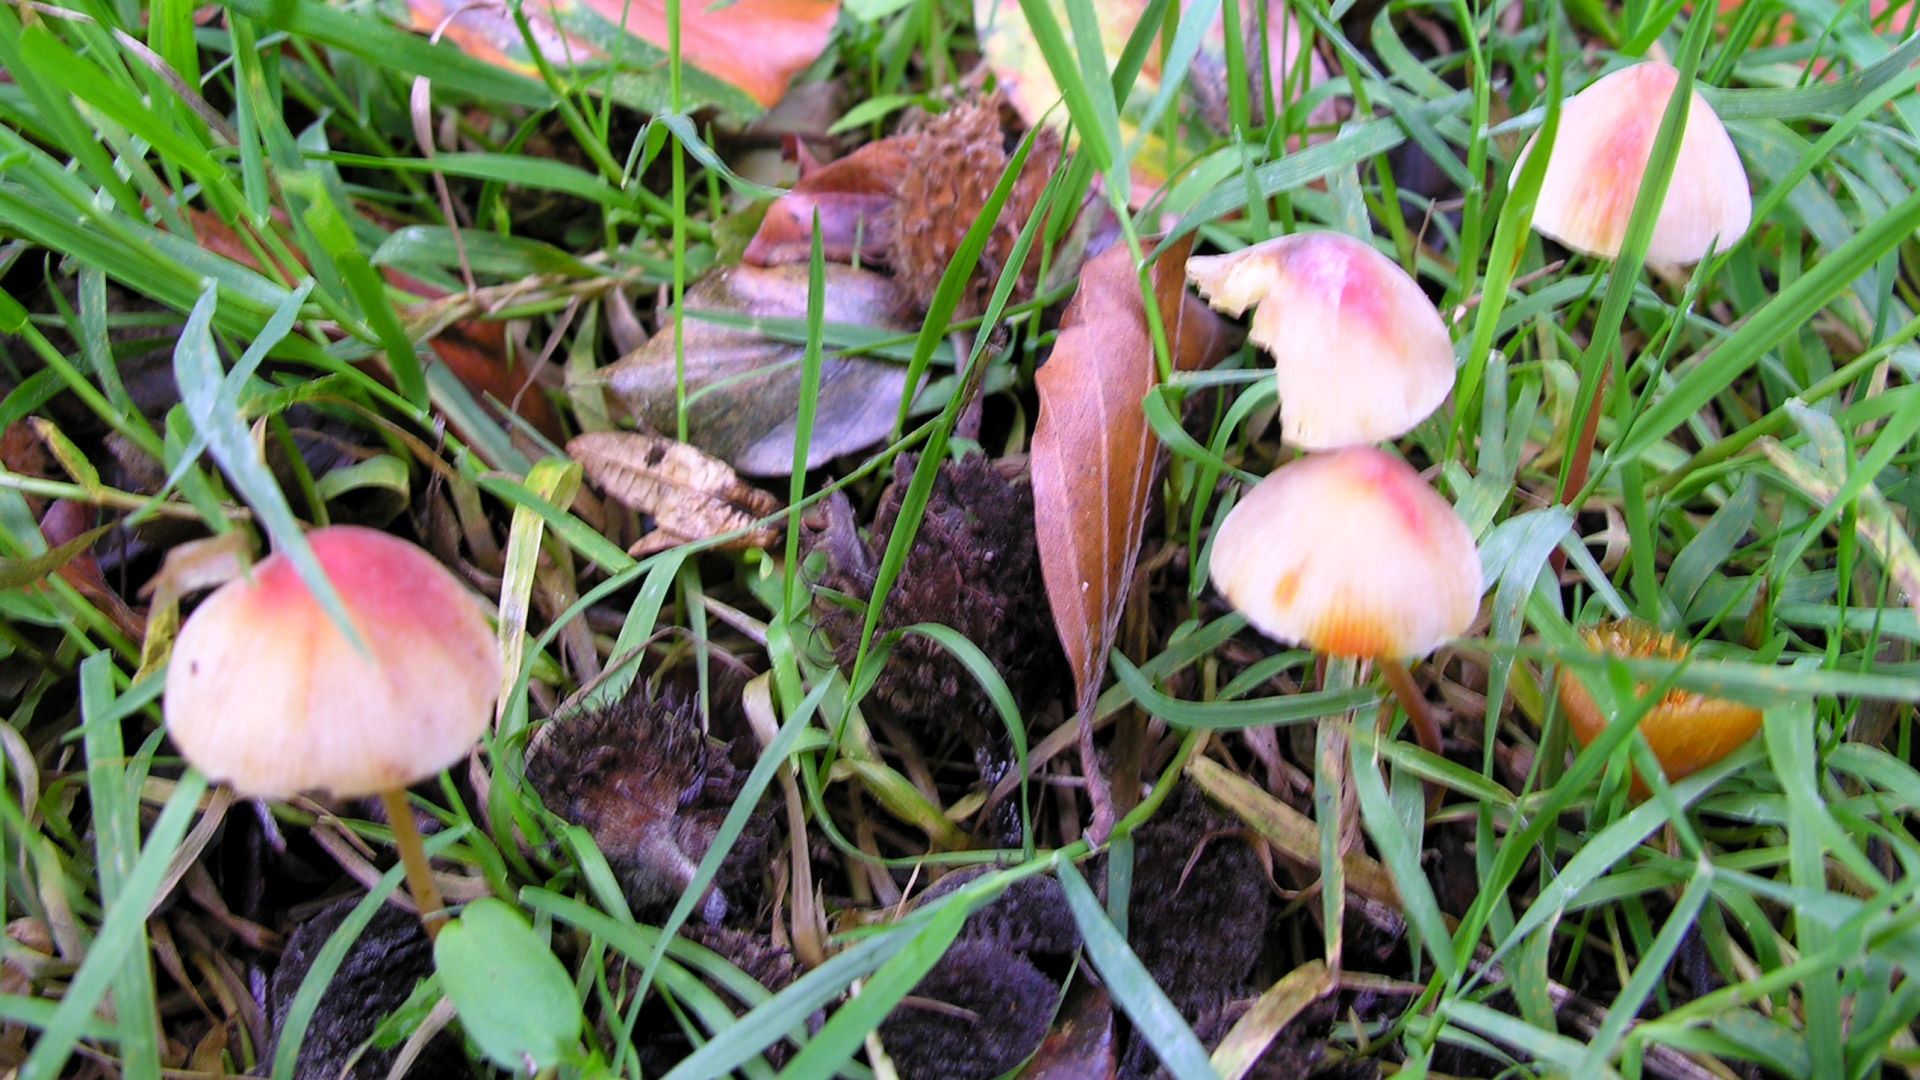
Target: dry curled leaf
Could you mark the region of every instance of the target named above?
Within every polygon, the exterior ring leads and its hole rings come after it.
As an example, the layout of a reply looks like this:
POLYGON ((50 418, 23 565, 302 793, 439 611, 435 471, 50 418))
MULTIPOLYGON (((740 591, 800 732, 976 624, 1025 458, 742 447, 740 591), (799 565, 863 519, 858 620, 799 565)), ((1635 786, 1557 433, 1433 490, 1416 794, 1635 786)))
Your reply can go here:
POLYGON ((109 530, 110 525, 95 525, 95 509, 83 503, 64 499, 52 502, 38 525, 50 550, 41 560, 24 560, 27 565, 46 561, 54 573, 110 618, 119 630, 133 640, 139 640, 144 630, 144 619, 130 608, 104 578, 91 549, 93 543, 109 530))
POLYGON ((850 262, 857 251, 862 263, 884 260, 892 244, 892 209, 898 194, 900 180, 910 161, 900 139, 890 138, 867 144, 846 157, 808 171, 785 194, 772 202, 742 257, 745 262, 763 267, 808 261, 814 216, 818 215, 824 259, 831 262, 850 262))
MULTIPOLYGON (((687 441, 752 477, 790 474, 802 377, 802 345, 764 335, 750 325, 726 325, 700 315, 789 320, 788 329, 806 317, 807 268, 803 266, 761 267, 739 265, 712 274, 687 290, 684 329, 684 381, 687 404, 687 441)), ((807 468, 872 444, 890 433, 905 386, 905 367, 891 362, 828 354, 822 361, 807 468)), ((667 432, 677 428, 677 368, 672 331, 658 333, 640 349, 596 373, 646 426, 667 432)), ((884 276, 830 263, 825 268, 824 321, 904 333, 913 330, 900 289, 884 276)))
POLYGON ((753 527, 758 520, 780 510, 780 502, 770 494, 740 480, 732 468, 692 447, 662 436, 631 432, 595 432, 578 436, 567 443, 567 454, 580 464, 588 477, 624 506, 654 518, 655 530, 635 543, 629 554, 637 557, 681 544, 746 529, 750 531, 723 546, 732 549, 769 547, 779 539, 775 529, 753 527))
MULTIPOLYGON (((1032 442, 1031 469, 1042 568, 1057 630, 1075 674, 1079 712, 1086 714, 1094 701, 1134 570, 1150 499, 1159 445, 1140 404, 1157 379, 1152 340, 1126 246, 1118 245, 1086 263, 1078 291, 1066 310, 1052 357, 1035 374, 1041 407, 1032 442)), ((1193 371, 1217 362, 1229 348, 1231 334, 1205 304, 1184 291, 1184 265, 1191 241, 1174 244, 1155 261, 1149 275, 1177 368, 1193 371)))

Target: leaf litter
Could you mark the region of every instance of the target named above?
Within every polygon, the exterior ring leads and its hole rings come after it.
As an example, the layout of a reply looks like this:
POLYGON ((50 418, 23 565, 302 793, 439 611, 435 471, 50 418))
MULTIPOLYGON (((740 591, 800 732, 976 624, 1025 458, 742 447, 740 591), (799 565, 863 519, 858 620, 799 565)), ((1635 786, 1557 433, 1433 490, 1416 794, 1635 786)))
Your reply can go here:
MULTIPOLYGON (((1780 158, 1839 116, 1903 121, 1905 105, 1872 93, 1899 25, 1878 11, 1832 41, 1734 6, 1685 39, 1662 13, 1569 6, 1534 25, 1386 8, 1311 18, 1238 2, 1209 28, 1171 11, 1118 102, 1064 41, 1008 38, 1040 5, 1002 9, 971 27, 1005 98, 974 94, 964 12, 882 4, 746 3, 683 10, 677 60, 659 7, 564 4, 512 10, 409 4, 400 21, 452 43, 423 52, 365 10, 234 2, 205 27, 163 4, 111 37, 56 3, 0 15, 70 47, 4 57, 15 94, 0 196, 9 392, 7 468, 0 492, 8 625, 0 668, 14 869, 0 1054, 31 1080, 61 1071, 258 1073, 279 1053, 278 1075, 467 1075, 492 1066, 698 1078, 871 1069, 904 1077, 1376 1076, 1390 1068, 1442 1074, 1859 1075, 1909 1062, 1920 1005, 1905 989, 1912 682, 1911 278, 1900 243, 1909 150, 1870 129, 1805 162, 1789 220, 1775 215, 1687 286, 1656 278, 1622 310, 1587 308, 1601 269, 1513 235, 1498 184, 1558 55, 1571 85, 1655 44, 1723 95, 1766 94, 1767 130, 1735 129, 1749 161, 1780 158), (1328 763, 1304 722, 1329 688, 1316 660, 1254 637, 1200 581, 1214 504, 1281 463, 1270 374, 1180 283, 1189 244, 1221 251, 1326 226, 1363 235, 1469 320, 1490 235, 1517 263, 1476 394, 1394 444, 1473 520, 1494 604, 1415 686, 1444 724, 1439 755, 1395 738, 1392 705, 1327 717, 1351 751, 1328 763), (498 737, 414 800, 480 947, 433 970, 411 919, 378 918, 388 832, 373 808, 301 798, 228 815, 219 796, 183 840, 195 785, 143 714, 181 607, 251 557, 261 514, 280 539, 354 514, 427 541, 495 611, 517 657, 498 737), (1579 754, 1547 688, 1575 667, 1621 717, 1639 688, 1710 683, 1770 706, 1762 739, 1639 801, 1640 743, 1612 729, 1579 754), (1044 134, 968 280, 944 274, 1028 123, 1067 88, 1081 125, 1114 123, 1152 211, 1133 221, 1044 134), (952 402, 924 508, 910 494, 925 405, 901 406, 924 310, 977 315, 1003 280, 1011 303, 1000 325, 929 328, 952 402), (1549 519, 1560 462, 1585 450, 1571 421, 1596 318, 1623 318, 1587 492, 1549 519), (736 125, 761 121, 843 155, 764 208, 728 165, 771 137, 736 125), (1695 646, 1685 663, 1594 658, 1575 630, 1631 610, 1695 646), (220 283, 191 334, 189 397, 136 380, 140 333, 170 344, 209 276, 220 283), (117 895, 142 824, 134 798, 171 807, 147 846, 182 897, 117 895), (304 277, 293 331, 228 386, 225 371, 304 277), (1776 34, 1864 73, 1801 87, 1776 34), (1150 219, 1198 206, 1212 216, 1150 261, 1150 219), (169 185, 244 136, 220 163, 243 198, 169 185), (874 97, 844 140, 817 106, 848 86, 874 97), (412 383, 393 325, 439 356, 423 398, 412 383), (1774 283, 1803 311, 1760 363, 1774 283), (1082 856, 1098 900, 1068 901, 1050 870, 1082 856), (385 295, 339 276, 393 243, 385 295), (308 210, 322 190, 351 227, 319 244, 308 210), (808 262, 819 240, 825 325, 807 325, 808 262), (81 1016, 110 969, 118 1018, 81 1016), (789 509, 755 480, 786 477, 807 438, 789 509), (453 151, 411 159, 412 120, 453 151), (414 73, 444 97, 402 117, 414 73), (509 951, 520 1001, 485 986, 509 951), (1664 405, 1666 369, 1682 380, 1693 416, 1664 405), (104 301, 93 283, 109 277, 152 302, 104 301), (904 558, 884 603, 871 595, 890 551, 904 558), (778 769, 785 816, 739 793, 767 791, 778 769), (1327 769, 1351 773, 1332 801, 1313 800, 1327 769), (212 425, 217 462, 188 459, 212 425), (853 687, 849 646, 875 657, 853 687), (152 107, 126 109, 130 71, 152 107), (1172 122, 1135 129, 1156 99, 1172 122)), ((1076 42, 1118 58, 1146 7, 1097 3, 1052 12, 1076 42)))

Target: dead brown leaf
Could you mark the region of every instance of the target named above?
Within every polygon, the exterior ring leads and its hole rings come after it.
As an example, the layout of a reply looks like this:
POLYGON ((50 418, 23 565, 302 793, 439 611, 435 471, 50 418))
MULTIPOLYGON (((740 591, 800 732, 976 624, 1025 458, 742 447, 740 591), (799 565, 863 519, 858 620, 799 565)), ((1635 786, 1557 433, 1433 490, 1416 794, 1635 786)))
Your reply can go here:
MULTIPOLYGON (((1093 709, 1134 573, 1158 463, 1159 445, 1142 409, 1142 400, 1158 379, 1151 333, 1127 246, 1118 244, 1085 263, 1077 292, 1063 316, 1054 352, 1034 378, 1041 403, 1031 448, 1031 469, 1041 564, 1056 628, 1075 675, 1082 765, 1093 813, 1087 835, 1103 842, 1116 814, 1091 744, 1093 709)), ((1229 332, 1207 305, 1184 291, 1184 264, 1192 242, 1186 238, 1163 253, 1149 270, 1149 281, 1177 369, 1192 370, 1215 364, 1229 348, 1229 332)))
MULTIPOLYGON (((632 432, 598 432, 580 435, 567 443, 567 454, 580 463, 586 475, 622 505, 653 517, 656 529, 636 543, 628 554, 638 557, 670 547, 752 527, 755 522, 781 509, 777 498, 740 480, 731 467, 691 446, 661 436, 632 432)), ((755 528, 725 546, 731 549, 764 548, 778 541, 776 529, 755 528)))
MULTIPOLYGON (((1035 374, 1041 407, 1032 442, 1031 465, 1041 562, 1056 626, 1074 672, 1079 711, 1085 719, 1094 703, 1137 560, 1159 446, 1140 405, 1157 378, 1150 333, 1126 246, 1117 245, 1085 264, 1080 286, 1064 315, 1052 357, 1035 374)), ((1183 267, 1191 241, 1182 241, 1161 256, 1150 271, 1156 298, 1178 369, 1190 371, 1215 364, 1225 353, 1230 335, 1216 315, 1183 288, 1183 267)))
MULTIPOLYGON (((132 640, 139 641, 144 633, 145 617, 133 611, 103 577, 88 540, 71 558, 53 571, 109 618, 120 631, 132 640)), ((51 503, 38 525, 50 549, 56 549, 89 534, 97 539, 101 530, 95 525, 95 508, 82 503, 63 499, 51 503)))
POLYGON ((850 262, 857 250, 862 263, 885 261, 892 244, 892 210, 909 160, 903 141, 897 137, 867 144, 846 157, 806 172, 790 190, 772 203, 744 253, 743 260, 759 267, 804 262, 809 258, 814 213, 818 213, 824 259, 831 262, 850 262))
POLYGON ((1053 1028, 1020 1075, 1020 1080, 1112 1080, 1117 1071, 1114 1041, 1112 1005, 1107 991, 1083 977, 1076 979, 1057 1015, 1053 1028))
MULTIPOLYGON (((806 266, 758 267, 740 264, 709 275, 687 290, 682 371, 677 367, 672 330, 659 333, 634 353, 595 373, 646 426, 665 432, 677 429, 676 381, 683 372, 688 407, 686 440, 748 476, 781 476, 791 472, 802 376, 803 346, 765 336, 749 326, 726 325, 699 317, 702 310, 756 318, 804 319, 808 274, 806 266)), ((885 361, 829 354, 823 359, 807 462, 808 469, 883 439, 892 428, 905 386, 905 366, 885 361)), ((913 329, 901 289, 884 276, 830 263, 825 268, 824 320, 904 333, 913 329)))

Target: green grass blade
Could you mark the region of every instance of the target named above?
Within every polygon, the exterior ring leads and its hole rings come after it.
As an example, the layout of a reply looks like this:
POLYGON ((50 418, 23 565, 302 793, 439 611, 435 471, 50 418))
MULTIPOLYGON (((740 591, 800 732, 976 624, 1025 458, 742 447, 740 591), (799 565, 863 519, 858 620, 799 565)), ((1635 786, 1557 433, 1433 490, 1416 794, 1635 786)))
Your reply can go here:
POLYGON ((144 953, 144 927, 174 853, 183 838, 207 784, 202 774, 190 770, 183 776, 168 799, 120 893, 118 902, 110 906, 93 942, 41 1036, 19 1071, 20 1080, 52 1080, 59 1076, 83 1030, 94 1024, 93 1011, 131 952, 144 953))
POLYGON ((1135 1024, 1135 1034, 1146 1039, 1161 1062, 1176 1080, 1218 1080, 1205 1049, 1177 1010, 1115 928, 1089 886, 1069 860, 1056 856, 1053 862, 1084 943, 1085 954, 1103 980, 1113 1000, 1135 1024))
POLYGON ((275 478, 259 456, 239 409, 220 400, 223 373, 210 329, 217 303, 217 288, 210 283, 188 319, 174 352, 174 372, 183 402, 196 430, 206 437, 208 449, 273 538, 276 550, 287 557, 311 594, 341 634, 363 654, 367 650, 330 581, 316 559, 275 478))

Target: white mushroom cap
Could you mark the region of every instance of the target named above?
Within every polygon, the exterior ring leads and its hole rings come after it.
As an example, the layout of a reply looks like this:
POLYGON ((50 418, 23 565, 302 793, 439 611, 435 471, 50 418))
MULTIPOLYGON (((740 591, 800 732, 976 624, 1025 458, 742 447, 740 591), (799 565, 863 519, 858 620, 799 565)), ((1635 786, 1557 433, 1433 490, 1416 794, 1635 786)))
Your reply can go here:
POLYGON ((467 753, 489 722, 502 670, 493 636, 472 597, 444 567, 419 547, 373 529, 339 526, 314 531, 307 539, 370 654, 365 657, 344 638, 305 588, 290 561, 278 553, 261 561, 247 578, 232 580, 201 603, 178 633, 167 677, 164 712, 171 737, 188 760, 215 780, 229 781, 241 795, 279 797, 320 789, 342 798, 400 789, 445 769, 467 753))
MULTIPOLYGON (((1617 257, 1663 115, 1678 80, 1678 71, 1665 63, 1645 62, 1606 75, 1564 103, 1555 145, 1548 163, 1533 218, 1534 229, 1578 252, 1605 258, 1617 257)), ((1672 268, 1700 261, 1717 235, 1722 251, 1738 240, 1751 223, 1752 203, 1747 177, 1730 137, 1709 104, 1695 91, 1666 196, 1653 231, 1646 262, 1657 268, 1672 268)), ((1515 176, 1539 138, 1536 133, 1515 163, 1515 176)))
POLYGON ((1222 523, 1212 546, 1210 573, 1215 586, 1258 629, 1272 638, 1338 656, 1401 659, 1421 657, 1467 629, 1477 613, 1481 591, 1481 568, 1472 537, 1452 507, 1401 460, 1370 446, 1302 457, 1274 471, 1243 498, 1222 523))
POLYGON ((1410 275, 1369 245, 1340 233, 1312 232, 1276 238, 1227 255, 1191 258, 1186 274, 1215 308, 1235 317, 1256 304, 1249 337, 1275 357, 1284 440, 1309 450, 1368 444, 1402 435, 1438 408, 1452 388, 1456 373, 1449 334, 1434 306, 1410 275))

